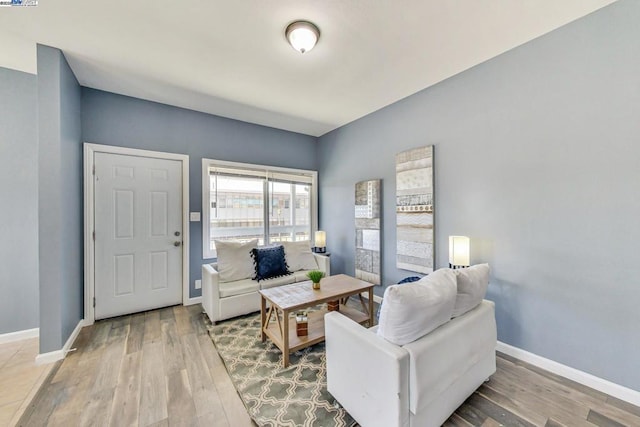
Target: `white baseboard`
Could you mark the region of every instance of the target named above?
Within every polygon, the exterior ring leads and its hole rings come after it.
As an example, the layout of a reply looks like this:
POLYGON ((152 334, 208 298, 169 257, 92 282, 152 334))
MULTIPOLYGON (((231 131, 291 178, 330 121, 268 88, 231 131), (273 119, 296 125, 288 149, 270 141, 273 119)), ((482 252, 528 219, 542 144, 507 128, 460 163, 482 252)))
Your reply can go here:
POLYGON ((35 338, 39 336, 39 327, 31 329, 13 332, 8 333, 0 334, 0 344, 18 341, 26 339, 35 338))
POLYGON ((64 359, 71 348, 80 331, 85 325, 84 319, 81 319, 78 323, 76 327, 73 331, 64 345, 62 349, 40 354, 37 355, 35 361, 36 365, 40 365, 52 363, 59 360, 64 359))
POLYGON ((612 396, 637 406, 640 406, 640 392, 634 390, 570 367, 510 345, 498 341, 496 350, 523 361, 576 382, 612 396))
POLYGON ((201 297, 196 297, 190 298, 187 300, 183 302, 184 307, 185 306, 189 306, 191 305, 200 304, 202 301, 202 297, 200 296, 201 297))

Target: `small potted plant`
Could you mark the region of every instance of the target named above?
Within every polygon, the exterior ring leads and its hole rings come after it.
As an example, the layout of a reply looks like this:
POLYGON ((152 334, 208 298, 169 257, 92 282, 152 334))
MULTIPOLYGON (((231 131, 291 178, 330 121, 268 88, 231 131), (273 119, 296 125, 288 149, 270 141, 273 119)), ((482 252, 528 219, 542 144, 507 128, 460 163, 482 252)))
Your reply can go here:
POLYGON ((316 290, 320 289, 320 283, 321 279, 325 276, 325 273, 321 271, 317 270, 312 270, 307 273, 307 277, 313 282, 313 289, 316 290))

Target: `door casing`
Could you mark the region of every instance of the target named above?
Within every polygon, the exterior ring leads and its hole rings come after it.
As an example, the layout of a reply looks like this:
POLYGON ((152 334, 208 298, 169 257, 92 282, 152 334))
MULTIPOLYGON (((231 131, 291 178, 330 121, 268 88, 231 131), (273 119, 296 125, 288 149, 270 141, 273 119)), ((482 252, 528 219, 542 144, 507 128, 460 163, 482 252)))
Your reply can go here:
POLYGON ((182 301, 183 305, 200 303, 201 297, 190 298, 189 291, 189 183, 189 155, 160 152, 88 143, 84 143, 84 166, 83 170, 84 178, 84 321, 85 325, 93 324, 95 320, 95 313, 93 303, 94 299, 95 273, 95 249, 93 237, 94 227, 94 189, 93 185, 94 153, 99 152, 173 160, 182 161, 182 223, 183 231, 182 262, 183 266, 182 277, 182 301))

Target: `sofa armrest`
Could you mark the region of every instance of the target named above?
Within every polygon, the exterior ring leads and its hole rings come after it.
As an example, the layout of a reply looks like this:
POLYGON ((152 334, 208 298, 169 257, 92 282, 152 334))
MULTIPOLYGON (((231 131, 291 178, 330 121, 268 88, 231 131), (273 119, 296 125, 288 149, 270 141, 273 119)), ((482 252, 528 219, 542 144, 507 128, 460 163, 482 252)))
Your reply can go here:
POLYGON ((331 312, 325 315, 325 326, 327 381, 328 390, 336 399, 354 418, 361 425, 369 427, 379 427, 409 426, 409 355, 406 350, 387 341, 338 312, 331 312))
POLYGON ((313 253, 314 256, 318 265, 318 269, 326 274, 324 275, 326 276, 330 276, 330 258, 331 257, 316 253, 313 253))
POLYGON ((202 305, 212 323, 218 321, 220 317, 219 308, 219 275, 213 264, 204 264, 202 267, 202 305))

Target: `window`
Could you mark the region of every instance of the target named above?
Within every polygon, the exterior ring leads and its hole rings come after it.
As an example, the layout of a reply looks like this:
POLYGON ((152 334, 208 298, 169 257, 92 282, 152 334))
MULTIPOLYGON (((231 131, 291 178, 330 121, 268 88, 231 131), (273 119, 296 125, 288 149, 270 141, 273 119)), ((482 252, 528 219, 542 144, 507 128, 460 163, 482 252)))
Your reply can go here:
POLYGON ((317 172, 311 171, 261 166, 203 159, 203 258, 216 258, 215 240, 228 240, 247 241, 258 238, 260 245, 284 241, 311 240, 312 230, 316 229, 317 215, 317 205, 316 186, 317 172))

